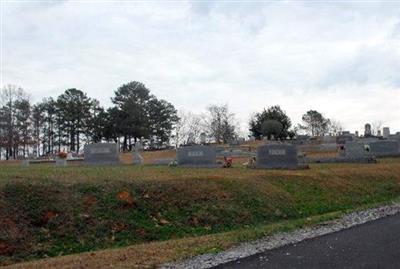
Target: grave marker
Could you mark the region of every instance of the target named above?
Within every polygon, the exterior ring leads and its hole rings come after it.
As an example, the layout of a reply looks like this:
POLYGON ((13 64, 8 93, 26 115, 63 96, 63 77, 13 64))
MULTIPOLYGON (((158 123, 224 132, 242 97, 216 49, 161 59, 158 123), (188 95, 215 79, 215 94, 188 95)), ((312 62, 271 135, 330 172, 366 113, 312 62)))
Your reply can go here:
POLYGON ((346 144, 345 148, 345 152, 344 157, 350 159, 362 159, 366 158, 371 157, 371 154, 367 151, 365 145, 362 143, 354 142, 350 142, 346 144))
POLYGON ((141 141, 137 141, 134 146, 133 157, 133 163, 136 164, 143 164, 143 158, 140 153, 140 152, 143 148, 142 142, 141 141))
POLYGON ((388 127, 383 127, 383 138, 387 139, 388 137, 389 139, 390 133, 390 128, 388 127))
POLYGON ((217 167, 216 160, 216 148, 212 146, 196 145, 194 146, 189 146, 178 148, 177 153, 177 162, 178 166, 195 167, 217 167))
POLYGON ((288 144, 267 144, 257 148, 257 155, 256 160, 257 162, 256 167, 258 168, 277 169, 282 168, 293 169, 298 168, 298 164, 297 149, 294 145, 288 144))
POLYGON ((20 163, 22 164, 20 165, 26 167, 30 165, 30 160, 26 159, 22 160, 21 161, 20 163))
POLYGON ((58 166, 67 166, 67 159, 57 158, 55 160, 55 165, 58 166))
POLYGON ((400 146, 398 141, 390 140, 382 140, 378 141, 375 141, 368 144, 370 152, 371 153, 377 157, 393 156, 397 156, 400 155, 400 146))
POLYGON ((119 148, 118 144, 114 143, 98 143, 94 144, 91 144, 85 145, 84 150, 84 163, 87 164, 93 165, 114 164, 119 164, 119 148))

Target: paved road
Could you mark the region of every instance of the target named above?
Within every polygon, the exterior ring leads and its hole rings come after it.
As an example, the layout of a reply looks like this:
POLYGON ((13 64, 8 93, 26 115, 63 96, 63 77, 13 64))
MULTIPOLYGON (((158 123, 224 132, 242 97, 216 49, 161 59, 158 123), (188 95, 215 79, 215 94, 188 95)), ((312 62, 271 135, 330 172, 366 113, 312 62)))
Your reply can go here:
POLYGON ((277 249, 268 251, 215 267, 215 269, 221 269, 226 268, 233 269, 276 268, 321 268, 325 269, 336 268, 400 268, 400 214, 371 222, 342 231, 290 245, 277 249))

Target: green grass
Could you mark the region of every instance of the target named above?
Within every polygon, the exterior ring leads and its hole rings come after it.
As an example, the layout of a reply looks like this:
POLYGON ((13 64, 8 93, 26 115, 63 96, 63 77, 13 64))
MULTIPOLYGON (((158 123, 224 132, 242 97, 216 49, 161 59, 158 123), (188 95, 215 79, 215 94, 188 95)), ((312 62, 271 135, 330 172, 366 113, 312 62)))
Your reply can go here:
MULTIPOLYGON (((29 167, 7 166, 0 166, 0 265, 52 256, 56 256, 108 248, 114 248, 143 243, 238 231, 232 235, 231 242, 253 239, 272 232, 264 227, 273 227, 278 223, 285 223, 279 230, 302 226, 309 217, 333 214, 366 205, 390 201, 400 196, 400 159, 388 159, 376 164, 351 164, 314 165, 308 170, 291 171, 279 170, 250 170, 238 167, 231 169, 189 169, 154 166, 127 166, 87 167, 83 166, 56 168, 50 165, 33 165, 29 167), (134 200, 133 206, 119 200, 116 195, 122 191, 130 192, 134 200)), ((215 252, 225 247, 217 242, 211 246, 202 246, 194 253, 215 252)))

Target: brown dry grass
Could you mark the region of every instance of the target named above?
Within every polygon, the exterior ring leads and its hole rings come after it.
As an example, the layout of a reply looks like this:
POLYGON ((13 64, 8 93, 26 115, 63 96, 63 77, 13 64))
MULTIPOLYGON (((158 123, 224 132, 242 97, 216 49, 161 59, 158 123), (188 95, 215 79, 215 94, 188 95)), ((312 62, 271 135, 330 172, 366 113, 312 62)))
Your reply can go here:
POLYGON ((347 164, 343 163, 335 164, 310 164, 311 169, 301 170, 275 170, 247 169, 240 167, 229 169, 202 169, 174 168, 162 166, 134 166, 130 165, 90 167, 78 165, 72 169, 55 167, 51 164, 45 165, 33 165, 29 167, 17 167, 11 166, 7 169, 0 170, 0 186, 8 182, 28 181, 33 184, 36 182, 40 183, 44 180, 49 180, 61 183, 69 184, 87 182, 106 182, 115 180, 122 181, 158 181, 184 179, 224 179, 234 181, 238 181, 256 179, 272 179, 276 177, 301 178, 331 180, 337 180, 338 177, 343 177, 349 180, 354 180, 368 175, 368 177, 388 177, 395 178, 400 180, 400 159, 382 159, 376 164, 347 164))
MULTIPOLYGON (((161 150, 159 151, 146 151, 142 152, 142 156, 144 161, 144 164, 150 164, 154 163, 155 160, 160 159, 175 159, 176 157, 176 150, 161 150)), ((133 160, 133 155, 132 151, 127 153, 123 153, 120 155, 120 159, 123 164, 132 164, 133 160)))

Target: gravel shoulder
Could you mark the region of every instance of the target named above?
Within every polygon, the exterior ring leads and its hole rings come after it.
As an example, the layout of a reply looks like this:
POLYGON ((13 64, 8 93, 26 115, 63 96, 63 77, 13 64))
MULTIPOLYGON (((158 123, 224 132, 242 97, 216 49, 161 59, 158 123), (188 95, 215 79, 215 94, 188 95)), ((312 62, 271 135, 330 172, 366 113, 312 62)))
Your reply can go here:
POLYGON ((164 264, 161 268, 166 269, 175 268, 179 269, 183 268, 188 269, 197 269, 210 268, 263 252, 267 250, 270 250, 278 248, 291 244, 295 244, 307 239, 310 239, 329 234, 346 229, 372 221, 394 215, 400 212, 400 203, 398 202, 392 204, 371 209, 354 212, 344 215, 341 219, 325 222, 315 226, 297 230, 292 232, 284 233, 280 233, 254 241, 241 244, 238 246, 228 250, 215 254, 207 254, 195 257, 181 262, 164 264))

